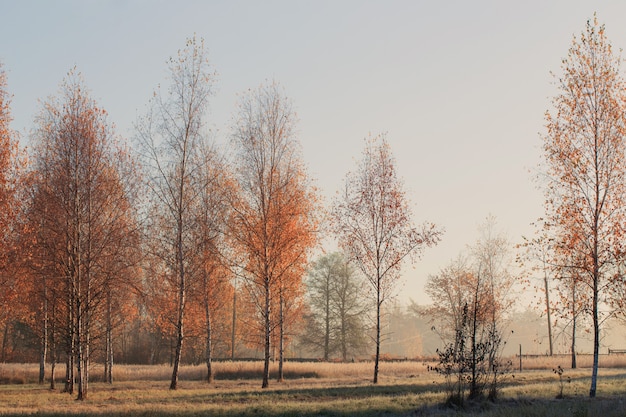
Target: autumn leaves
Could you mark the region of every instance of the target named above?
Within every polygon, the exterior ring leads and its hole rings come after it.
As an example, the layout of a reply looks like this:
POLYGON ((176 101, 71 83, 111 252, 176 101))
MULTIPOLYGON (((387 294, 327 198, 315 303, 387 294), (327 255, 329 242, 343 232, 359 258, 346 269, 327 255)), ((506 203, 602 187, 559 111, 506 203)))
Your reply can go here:
MULTIPOLYGON (((3 236, 2 275, 7 278, 8 264, 14 265, 13 278, 3 283, 3 306, 9 306, 15 297, 22 296, 27 311, 3 310, 2 323, 8 331, 10 320, 28 320, 40 339, 41 383, 51 361, 51 387, 55 382, 56 361, 65 361, 65 391, 87 399, 93 353, 105 362, 105 381, 112 382, 113 355, 120 326, 139 319, 173 342, 171 390, 178 387, 178 371, 189 335, 202 335, 208 382, 213 379, 212 364, 216 335, 223 346, 228 338, 233 358, 238 344, 263 349, 264 366, 262 387, 268 387, 270 360, 278 356, 278 380, 282 380, 284 354, 292 327, 303 317, 304 279, 311 254, 318 243, 323 210, 320 198, 306 171, 296 134, 296 118, 290 101, 274 81, 243 94, 236 110, 227 152, 209 138, 206 116, 216 77, 201 40, 193 38, 168 63, 170 85, 156 91, 136 125, 134 151, 117 137, 105 111, 92 99, 79 73, 74 68, 62 83, 58 95, 45 101, 35 121, 31 166, 18 172, 17 138, 9 130, 8 100, 3 72, 0 87, 0 169, 3 236), (27 197, 18 205, 18 192, 27 197)), ((388 296, 402 260, 422 246, 436 243, 439 233, 412 228, 409 210, 395 173, 390 149, 383 137, 369 140, 360 177, 348 178, 346 185, 356 197, 336 204, 335 225, 345 233, 351 227, 361 228, 358 241, 345 234, 342 241, 347 250, 349 241, 363 244, 349 252, 357 263, 376 252, 376 262, 361 264, 379 294, 379 306, 388 296), (377 217, 375 228, 361 213, 377 217)))
POLYGON ((559 94, 553 98, 554 110, 546 113, 547 129, 543 150, 546 163, 543 182, 546 198, 546 215, 541 224, 540 237, 536 242, 546 254, 546 265, 561 283, 565 301, 573 309, 574 321, 579 311, 586 311, 591 318, 594 343, 594 358, 590 391, 590 397, 596 396, 596 388, 600 342, 600 327, 607 315, 624 314, 617 309, 624 288, 623 267, 625 259, 624 233, 626 222, 626 162, 625 158, 626 114, 626 85, 620 69, 621 57, 614 55, 602 25, 594 17, 579 38, 575 38, 567 56, 562 62, 562 75, 558 79, 559 94))

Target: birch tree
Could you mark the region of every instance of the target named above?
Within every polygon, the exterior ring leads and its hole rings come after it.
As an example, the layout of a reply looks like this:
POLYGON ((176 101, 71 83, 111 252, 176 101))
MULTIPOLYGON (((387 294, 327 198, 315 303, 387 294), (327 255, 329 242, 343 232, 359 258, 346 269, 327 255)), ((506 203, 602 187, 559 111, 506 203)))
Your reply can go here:
POLYGON ((593 361, 590 397, 596 397, 601 324, 604 317, 602 308, 609 302, 612 289, 617 279, 624 252, 624 228, 626 217, 626 167, 624 159, 624 136, 626 132, 626 86, 620 71, 621 58, 615 54, 605 33, 605 29, 594 16, 580 36, 574 38, 566 58, 562 59, 562 74, 557 80, 559 92, 553 99, 553 110, 546 113, 547 132, 544 137, 546 215, 550 236, 553 240, 554 263, 575 272, 568 274, 582 282, 589 302, 585 309, 590 312, 593 329, 593 361), (563 266, 563 261, 572 263, 563 266))
POLYGON ((231 234, 244 258, 241 264, 248 292, 257 307, 263 331, 264 363, 262 388, 268 388, 272 333, 280 324, 279 314, 275 314, 272 310, 281 306, 280 297, 286 293, 280 289, 295 276, 301 281, 309 252, 316 240, 316 211, 318 198, 314 189, 311 185, 300 155, 299 145, 295 133, 296 116, 290 100, 284 96, 276 82, 249 91, 241 98, 235 118, 232 140, 236 158, 234 167, 239 189, 239 198, 234 202, 231 234))
POLYGON ((22 205, 20 195, 20 176, 23 170, 23 162, 20 154, 17 133, 10 128, 11 117, 10 106, 11 97, 7 89, 7 79, 5 71, 0 63, 0 289, 0 327, 3 332, 0 355, 0 360, 5 360, 5 353, 6 343, 11 325, 12 317, 22 305, 17 300, 18 295, 23 291, 19 282, 16 267, 17 261, 19 230, 18 221, 22 205))
POLYGON ((176 390, 184 337, 185 310, 190 282, 197 276, 199 247, 194 235, 196 220, 194 210, 200 198, 202 183, 199 173, 202 165, 201 151, 208 145, 205 119, 216 76, 209 63, 203 40, 193 38, 187 40, 186 47, 178 51, 178 55, 168 60, 170 83, 168 90, 157 89, 150 103, 147 115, 139 120, 136 128, 150 193, 151 221, 148 227, 150 239, 153 244, 150 249, 153 261, 163 265, 156 268, 158 274, 168 281, 167 285, 172 291, 176 316, 174 320, 175 338, 175 351, 170 389, 176 390))
POLYGON ((29 214, 34 219, 30 222, 36 230, 38 263, 44 273, 50 273, 50 284, 60 291, 65 299, 65 341, 67 354, 66 373, 66 391, 73 392, 74 364, 78 383, 78 399, 83 400, 87 397, 93 333, 99 320, 106 287, 112 284, 111 277, 121 271, 117 265, 126 264, 122 252, 136 242, 136 227, 130 226, 134 223, 131 209, 133 180, 131 162, 126 151, 118 145, 105 111, 90 98, 79 74, 73 69, 61 85, 60 95, 45 102, 38 118, 35 134, 33 185, 29 214))
POLYGON ((390 146, 383 135, 366 139, 365 150, 355 172, 348 173, 345 180, 345 187, 333 204, 332 214, 340 245, 348 258, 362 273, 369 283, 374 294, 376 309, 375 361, 373 382, 377 384, 378 378, 381 335, 381 307, 385 301, 391 297, 400 278, 401 266, 405 260, 415 261, 422 253, 425 248, 437 244, 441 237, 442 232, 433 224, 425 223, 418 227, 413 224, 411 208, 404 192, 402 181, 397 177, 395 163, 390 146))
POLYGON ((200 153, 202 162, 198 170, 199 178, 199 197, 194 210, 196 219, 195 238, 200 251, 197 258, 199 263, 199 277, 195 286, 195 291, 199 297, 204 317, 205 345, 205 358, 207 369, 207 382, 212 382, 213 378, 212 361, 216 318, 218 310, 222 310, 229 299, 232 286, 229 281, 230 275, 226 262, 228 245, 226 232, 227 222, 230 217, 230 201, 235 198, 236 188, 228 166, 217 149, 212 147, 203 149, 200 153))

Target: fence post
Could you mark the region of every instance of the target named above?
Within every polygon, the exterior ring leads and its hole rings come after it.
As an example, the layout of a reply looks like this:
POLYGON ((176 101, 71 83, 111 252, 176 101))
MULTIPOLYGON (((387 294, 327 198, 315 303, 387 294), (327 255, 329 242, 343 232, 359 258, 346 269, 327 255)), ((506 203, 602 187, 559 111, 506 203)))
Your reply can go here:
POLYGON ((519 344, 519 371, 521 374, 522 370, 522 346, 523 345, 519 344))

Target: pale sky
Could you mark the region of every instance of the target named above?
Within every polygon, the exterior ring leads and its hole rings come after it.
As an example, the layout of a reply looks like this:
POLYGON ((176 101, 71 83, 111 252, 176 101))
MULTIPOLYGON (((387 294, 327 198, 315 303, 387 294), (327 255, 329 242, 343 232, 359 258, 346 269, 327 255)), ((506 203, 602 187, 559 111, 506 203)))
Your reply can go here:
POLYGON ((364 136, 386 132, 411 201, 416 222, 433 221, 447 230, 439 246, 428 250, 414 268, 405 268, 401 299, 428 302, 422 291, 428 275, 436 273, 477 238, 477 227, 491 213, 514 244, 533 232, 529 224, 543 214, 543 197, 531 180, 541 158, 541 135, 544 131, 544 115, 556 91, 550 71, 560 74, 560 60, 567 55, 573 35, 579 35, 595 11, 615 49, 626 47, 626 1, 420 1, 366 0, 193 1, 0 0, 0 60, 8 74, 8 87, 12 100, 13 127, 26 138, 41 101, 56 93, 64 76, 76 64, 98 104, 107 110, 121 137, 132 138, 133 124, 159 83, 167 85, 166 59, 175 54, 194 33, 204 38, 213 66, 219 74, 216 93, 211 102, 210 124, 217 130, 218 141, 226 141, 239 93, 273 79, 281 83, 297 110, 299 138, 309 171, 329 203, 362 151, 364 136))

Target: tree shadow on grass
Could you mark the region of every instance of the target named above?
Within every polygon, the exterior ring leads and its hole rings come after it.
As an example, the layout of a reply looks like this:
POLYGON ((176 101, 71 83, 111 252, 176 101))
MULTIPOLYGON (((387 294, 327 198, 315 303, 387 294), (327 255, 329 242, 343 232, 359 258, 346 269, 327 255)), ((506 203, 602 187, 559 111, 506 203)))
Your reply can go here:
MULTIPOLYGON (((154 398, 145 400, 146 410, 132 412, 109 410, 105 407, 90 414, 71 412, 66 413, 39 411, 34 415, 42 417, 56 417, 72 415, 107 417, 140 416, 163 417, 167 416, 182 417, 213 416, 231 417, 238 416, 269 416, 276 417, 299 416, 303 417, 324 416, 335 417, 353 416, 360 417, 405 415, 416 409, 409 407, 398 412, 398 408, 393 399, 410 394, 433 393, 442 388, 438 384, 424 385, 403 384, 405 385, 368 385, 282 389, 278 387, 266 390, 253 390, 247 389, 234 392, 219 392, 195 393, 191 395, 182 395, 178 398, 169 398, 163 404, 169 405, 160 410, 154 398), (172 413, 172 405, 180 404, 180 408, 172 413)), ((5 416, 24 416, 24 414, 1 414, 5 416)))

